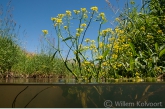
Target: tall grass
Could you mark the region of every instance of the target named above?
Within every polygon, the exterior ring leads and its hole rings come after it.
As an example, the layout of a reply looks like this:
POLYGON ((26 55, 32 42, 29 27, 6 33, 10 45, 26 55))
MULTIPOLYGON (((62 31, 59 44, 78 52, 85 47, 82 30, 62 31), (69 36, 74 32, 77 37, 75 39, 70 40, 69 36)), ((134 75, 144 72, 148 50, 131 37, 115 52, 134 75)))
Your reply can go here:
POLYGON ((41 50, 37 53, 30 53, 22 48, 20 45, 20 40, 18 40, 18 37, 20 26, 18 28, 12 17, 12 11, 11 0, 7 5, 7 7, 6 12, 3 12, 3 8, 1 6, 0 11, 0 71, 1 77, 9 77, 7 76, 16 77, 51 77, 54 75, 65 75, 67 74, 67 70, 66 70, 64 65, 60 59, 57 58, 59 57, 52 57, 53 55, 53 51, 50 51, 53 49, 49 46, 43 44, 45 43, 41 41, 41 50))
POLYGON ((17 44, 15 40, 16 38, 17 33, 15 33, 16 25, 16 23, 12 19, 12 15, 11 13, 13 8, 12 7, 10 3, 11 3, 10 1, 7 5, 8 9, 7 7, 6 12, 4 12, 2 7, 0 7, 0 73, 11 72, 11 70, 14 64, 16 64, 18 62, 19 52, 17 52, 21 49, 20 48, 17 44))

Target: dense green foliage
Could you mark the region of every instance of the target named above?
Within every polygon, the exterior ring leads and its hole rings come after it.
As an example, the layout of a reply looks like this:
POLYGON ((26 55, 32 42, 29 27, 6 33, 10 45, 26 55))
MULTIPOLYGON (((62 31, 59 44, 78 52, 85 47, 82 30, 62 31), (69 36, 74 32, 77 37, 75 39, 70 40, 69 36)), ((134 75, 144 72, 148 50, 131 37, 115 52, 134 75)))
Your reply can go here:
MULTIPOLYGON (((105 80, 109 78, 116 78, 131 77, 135 78, 146 77, 157 77, 165 72, 165 45, 164 31, 165 17, 164 0, 143 0, 143 4, 140 8, 136 6, 135 2, 132 0, 127 4, 125 10, 121 12, 119 16, 116 20, 117 24, 115 28, 108 28, 103 30, 102 25, 106 23, 107 19, 104 13, 98 13, 98 6, 91 7, 91 13, 89 14, 86 8, 82 8, 79 10, 73 10, 74 14, 72 16, 72 12, 67 10, 65 14, 60 14, 56 17, 51 19, 53 22, 58 38, 58 45, 55 49, 59 54, 63 60, 68 70, 75 76, 77 80, 83 78, 89 82, 94 77, 98 83, 100 78, 105 78, 105 80), (98 33, 97 40, 92 40, 88 38, 85 39, 85 35, 89 28, 92 21, 95 21, 99 22, 99 28, 98 33), (74 55, 74 59, 75 63, 73 67, 67 65, 68 61, 62 55, 62 51, 59 45, 64 42, 70 51, 67 54, 68 57, 72 52, 74 55), (76 32, 72 32, 70 29, 70 25, 73 19, 77 19, 79 22, 77 26, 76 32), (90 52, 93 55, 89 58, 86 54, 90 52), (64 30, 68 34, 62 34, 64 30), (69 42, 73 43, 70 46, 69 42), (77 69, 73 69, 74 66, 77 69), (73 35, 72 33, 77 33, 73 35)), ((48 30, 43 30, 44 35, 48 34, 48 30)))

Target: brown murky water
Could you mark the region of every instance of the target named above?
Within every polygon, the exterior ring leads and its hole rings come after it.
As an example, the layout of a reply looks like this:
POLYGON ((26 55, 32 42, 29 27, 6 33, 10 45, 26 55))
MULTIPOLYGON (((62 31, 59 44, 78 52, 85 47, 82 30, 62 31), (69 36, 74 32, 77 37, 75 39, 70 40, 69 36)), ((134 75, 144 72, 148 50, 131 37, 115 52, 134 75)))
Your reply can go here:
POLYGON ((119 107, 117 108, 123 107, 127 108, 135 107, 142 108, 140 107, 144 107, 151 108, 149 107, 160 108, 158 107, 164 108, 165 106, 165 83, 163 82, 137 83, 120 83, 98 84, 78 84, 72 83, 75 81, 73 80, 64 80, 42 79, 12 79, 2 80, 1 78, 0 83, 0 107, 3 108, 12 108, 10 107, 23 108, 25 107, 30 108, 73 108, 78 107, 76 108, 86 107, 90 108, 99 107, 103 108, 106 107, 119 107), (65 84, 66 82, 68 83, 69 82, 71 84, 65 84))

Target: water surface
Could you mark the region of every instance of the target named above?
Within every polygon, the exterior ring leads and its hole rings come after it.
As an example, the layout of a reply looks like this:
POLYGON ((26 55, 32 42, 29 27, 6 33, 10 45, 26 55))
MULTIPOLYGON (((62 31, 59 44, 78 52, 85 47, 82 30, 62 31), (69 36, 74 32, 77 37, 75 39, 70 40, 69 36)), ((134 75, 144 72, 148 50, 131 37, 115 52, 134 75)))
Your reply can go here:
POLYGON ((76 80, 72 79, 70 80, 54 79, 50 79, 46 78, 44 79, 1 79, 0 82, 0 107, 3 108, 9 108, 13 107, 22 108, 26 107, 31 108, 78 108, 85 107, 92 108, 96 107, 100 108, 109 107, 114 107, 123 108, 121 107, 130 108, 136 107, 140 108, 144 107, 151 108, 149 107, 160 108, 158 107, 164 108, 165 106, 165 83, 163 82, 120 82, 104 83, 100 84, 96 83, 84 84, 80 84, 73 82, 76 80))

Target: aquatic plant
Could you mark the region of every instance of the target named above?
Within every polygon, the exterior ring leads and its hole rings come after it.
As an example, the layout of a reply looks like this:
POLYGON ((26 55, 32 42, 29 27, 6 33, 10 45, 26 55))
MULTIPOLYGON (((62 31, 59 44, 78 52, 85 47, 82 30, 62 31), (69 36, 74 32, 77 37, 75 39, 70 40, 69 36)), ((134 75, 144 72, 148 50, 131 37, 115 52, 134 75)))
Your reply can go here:
MULTIPOLYGON (((61 58, 63 61, 67 69, 74 75, 77 80, 83 79, 90 82, 93 77, 98 83, 101 77, 105 79, 112 78, 134 77, 138 78, 143 77, 156 77, 164 72, 165 68, 164 67, 163 55, 165 54, 164 41, 164 37, 163 26, 159 26, 164 22, 163 5, 159 4, 163 2, 158 2, 157 1, 158 5, 152 4, 158 0, 152 0, 150 1, 144 1, 140 11, 138 7, 136 6, 134 1, 130 1, 130 8, 127 2, 125 10, 115 19, 117 23, 116 27, 112 29, 113 28, 102 29, 102 25, 106 23, 107 21, 106 15, 103 12, 99 13, 97 6, 91 7, 91 11, 89 14, 86 8, 82 8, 79 10, 73 10, 73 15, 71 11, 67 10, 65 14, 60 14, 56 17, 52 17, 51 19, 58 37, 57 43, 59 44, 54 48, 61 58), (96 21, 100 23, 99 24, 97 40, 93 40, 85 37, 87 32, 88 31, 92 21, 96 21), (68 48, 68 52, 65 58, 62 54, 61 43, 65 43, 68 48), (77 29, 72 32, 70 25, 73 19, 77 19, 79 23, 77 23, 77 29), (73 66, 68 66, 68 59, 70 54, 73 54, 75 63, 73 66), (91 57, 86 56, 89 53, 91 53, 91 57), (154 12, 156 8, 157 12, 154 12)), ((48 30, 43 30, 44 35, 47 40, 46 35, 48 34, 48 30)))

